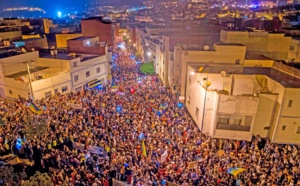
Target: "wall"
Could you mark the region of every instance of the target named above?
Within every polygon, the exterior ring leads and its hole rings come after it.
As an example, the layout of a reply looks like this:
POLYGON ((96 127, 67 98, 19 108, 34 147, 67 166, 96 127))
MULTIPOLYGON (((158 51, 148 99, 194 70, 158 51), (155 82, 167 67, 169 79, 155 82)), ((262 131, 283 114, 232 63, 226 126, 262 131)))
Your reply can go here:
POLYGON ((76 37, 80 37, 82 36, 81 32, 79 35, 79 33, 77 34, 55 34, 56 40, 56 47, 59 48, 67 48, 67 42, 69 39, 78 38, 76 37))
POLYGON ((43 38, 39 38, 24 40, 25 42, 25 47, 27 51, 31 51, 32 48, 36 49, 34 50, 44 49, 48 49, 48 45, 47 38, 45 37, 43 38))
POLYGON ((285 60, 287 57, 289 50, 291 41, 291 37, 285 37, 284 34, 272 34, 265 32, 254 32, 232 31, 226 31, 222 30, 221 32, 220 41, 226 43, 236 43, 245 45, 247 48, 247 53, 250 53, 258 55, 263 55, 269 58, 277 60, 285 60))
MULTIPOLYGON (((176 79, 176 75, 178 79, 177 81, 180 82, 180 89, 181 95, 185 96, 184 95, 184 90, 186 79, 185 80, 186 74, 187 63, 218 63, 231 64, 235 64, 236 60, 239 59, 241 64, 243 64, 245 53, 246 48, 243 46, 235 47, 237 46, 228 46, 226 50, 223 46, 221 51, 192 51, 176 50, 179 48, 175 47, 175 53, 180 52, 181 54, 180 61, 176 59, 175 60, 176 63, 180 63, 181 67, 180 71, 176 71, 179 73, 174 75, 176 79)), ((177 54, 175 54, 175 59, 177 56, 177 54)), ((216 48, 219 49, 221 48, 216 48)))
POLYGON ((109 47, 110 46, 114 43, 112 42, 113 34, 112 25, 111 23, 107 24, 100 22, 102 21, 96 20, 82 20, 81 23, 82 35, 85 36, 98 36, 100 42, 104 41, 108 43, 109 47))
POLYGON ((255 59, 245 59, 244 62, 243 66, 244 65, 246 67, 273 67, 274 61, 275 60, 269 60, 265 59, 267 60, 255 59))
POLYGON ((272 124, 273 124, 277 106, 278 95, 276 94, 258 94, 259 100, 258 108, 257 111, 253 125, 253 134, 255 135, 259 135, 262 137, 266 138, 270 137, 270 132, 272 124))
POLYGON ((1 40, 11 40, 9 41, 21 40, 22 38, 22 32, 20 31, 11 31, 7 32, 0 32, 0 36, 1 40))
POLYGON ((34 51, 36 52, 32 52, 22 53, 22 54, 4 58, 0 59, 0 62, 2 70, 3 75, 6 76, 18 72, 22 71, 27 70, 26 65, 25 66, 24 62, 30 62, 30 66, 33 65, 32 61, 35 62, 38 60, 38 55, 39 57, 38 51, 34 51), (12 65, 12 63, 16 64, 17 65, 12 65))
POLYGON ((72 89, 71 84, 71 80, 70 73, 65 73, 61 74, 44 79, 39 80, 32 82, 32 87, 35 100, 36 99, 40 99, 45 98, 45 93, 51 91, 51 94, 54 95, 55 93, 56 88, 57 90, 57 91, 64 94, 64 93, 68 93, 73 90, 70 89, 72 89), (63 92, 62 91, 62 87, 64 87, 67 86, 67 91, 63 92))
POLYGON ((292 88, 286 88, 284 94, 283 101, 281 105, 281 112, 280 110, 277 126, 275 127, 275 131, 272 141, 278 143, 300 144, 300 133, 297 133, 298 130, 300 126, 300 114, 299 110, 300 102, 300 89, 292 88), (289 101, 292 101, 292 103, 289 107, 289 101))
POLYGON ((4 89, 4 93, 6 97, 13 98, 18 98, 19 95, 23 97, 28 98, 28 95, 30 91, 28 83, 20 82, 22 81, 17 81, 11 78, 6 78, 5 76, 4 81, 4 82, 1 87, 4 89), (10 92, 11 90, 11 94, 10 92))

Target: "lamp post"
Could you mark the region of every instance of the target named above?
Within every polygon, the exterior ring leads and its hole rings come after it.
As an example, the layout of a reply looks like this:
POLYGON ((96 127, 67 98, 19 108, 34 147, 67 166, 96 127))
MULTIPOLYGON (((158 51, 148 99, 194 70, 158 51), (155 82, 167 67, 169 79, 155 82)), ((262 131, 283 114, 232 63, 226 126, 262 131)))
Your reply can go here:
POLYGON ((201 127, 200 131, 201 130, 202 133, 203 131, 203 127, 205 119, 205 115, 206 103, 207 93, 207 89, 209 85, 208 84, 208 80, 209 66, 207 65, 205 65, 205 67, 207 70, 206 82, 204 86, 205 86, 204 102, 203 109, 202 118, 201 127))

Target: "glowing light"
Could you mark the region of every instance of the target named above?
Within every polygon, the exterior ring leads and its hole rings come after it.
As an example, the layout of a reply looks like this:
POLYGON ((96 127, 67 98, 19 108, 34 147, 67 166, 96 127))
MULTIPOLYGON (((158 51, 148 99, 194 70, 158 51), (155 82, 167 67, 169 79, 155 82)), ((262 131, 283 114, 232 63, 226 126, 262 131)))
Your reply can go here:
POLYGON ((196 73, 193 71, 192 70, 191 75, 194 75, 196 73))
POLYGON ((150 56, 153 54, 151 52, 147 52, 147 55, 150 56))
POLYGON ((57 14, 60 19, 62 15, 62 12, 58 11, 57 14))

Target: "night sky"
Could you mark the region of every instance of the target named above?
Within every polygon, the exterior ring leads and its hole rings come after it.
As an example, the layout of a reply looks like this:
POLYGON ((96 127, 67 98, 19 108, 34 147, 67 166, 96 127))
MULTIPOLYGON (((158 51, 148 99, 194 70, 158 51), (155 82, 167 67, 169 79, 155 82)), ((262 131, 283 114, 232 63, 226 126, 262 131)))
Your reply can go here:
POLYGON ((26 6, 37 6, 43 8, 45 8, 51 6, 81 6, 85 4, 86 3, 96 2, 96 0, 1 0, 0 6, 1 8, 5 7, 9 7, 26 6))

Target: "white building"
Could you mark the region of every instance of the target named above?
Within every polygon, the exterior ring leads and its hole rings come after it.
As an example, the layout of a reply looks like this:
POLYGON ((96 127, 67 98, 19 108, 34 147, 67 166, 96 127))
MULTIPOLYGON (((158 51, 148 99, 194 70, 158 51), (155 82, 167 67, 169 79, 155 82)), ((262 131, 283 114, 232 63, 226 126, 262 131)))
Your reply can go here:
POLYGON ((211 65, 188 65, 187 75, 186 100, 186 106, 193 119, 202 132, 216 138, 227 138, 241 140, 251 140, 252 135, 258 135, 268 138, 277 143, 283 143, 300 144, 300 114, 299 110, 300 102, 300 79, 283 72, 283 69, 276 62, 272 68, 262 67, 248 67, 237 65, 211 65), (200 73, 198 68, 203 69, 200 73))
POLYGON ((101 56, 95 55, 79 55, 81 54, 70 55, 66 53, 56 53, 52 50, 52 55, 47 55, 40 57, 37 51, 34 52, 24 53, 17 51, 13 51, 8 53, 4 53, 0 55, 0 93, 1 97, 10 98, 18 98, 19 96, 29 98, 31 91, 34 99, 40 99, 54 95, 56 93, 67 93, 73 91, 78 91, 84 88, 95 88, 93 87, 106 84, 107 80, 106 66, 107 62, 106 55, 101 56), (27 64, 30 72, 30 77, 29 79, 27 64))

